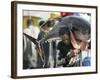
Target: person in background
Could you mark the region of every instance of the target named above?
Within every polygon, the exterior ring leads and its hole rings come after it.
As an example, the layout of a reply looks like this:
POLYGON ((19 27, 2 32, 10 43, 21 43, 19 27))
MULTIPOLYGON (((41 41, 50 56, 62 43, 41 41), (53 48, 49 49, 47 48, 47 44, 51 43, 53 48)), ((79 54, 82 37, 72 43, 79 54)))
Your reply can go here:
POLYGON ((25 33, 36 39, 38 38, 38 36, 39 32, 40 32, 38 27, 36 26, 34 26, 34 21, 31 19, 27 19, 27 26, 24 30, 24 34, 25 33))
POLYGON ((29 38, 24 35, 25 34, 26 34, 35 39, 37 39, 37 36, 39 32, 39 29, 35 26, 33 26, 33 22, 34 23, 32 19, 27 19, 27 23, 26 21, 27 27, 24 29, 23 34, 24 32, 23 37, 23 69, 32 69, 37 68, 38 64, 37 66, 37 60, 38 60, 37 56, 38 56, 36 48, 36 46, 29 38))
MULTIPOLYGON (((40 32, 38 36, 38 41, 39 41, 45 37, 47 37, 45 36, 49 33, 51 26, 50 24, 52 23, 50 21, 44 22, 46 21, 40 21, 39 25, 40 27, 40 32)), ((49 60, 49 42, 45 42, 41 44, 41 47, 44 54, 44 68, 48 68, 49 66, 48 62, 49 60)), ((41 64, 41 62, 37 62, 40 63, 41 64)), ((41 65, 39 66, 41 67, 41 65)))
POLYGON ((45 22, 46 21, 40 21, 39 25, 40 27, 40 32, 38 36, 38 40, 41 40, 42 39, 49 33, 50 29, 50 24, 49 26, 50 22, 49 21, 45 22))

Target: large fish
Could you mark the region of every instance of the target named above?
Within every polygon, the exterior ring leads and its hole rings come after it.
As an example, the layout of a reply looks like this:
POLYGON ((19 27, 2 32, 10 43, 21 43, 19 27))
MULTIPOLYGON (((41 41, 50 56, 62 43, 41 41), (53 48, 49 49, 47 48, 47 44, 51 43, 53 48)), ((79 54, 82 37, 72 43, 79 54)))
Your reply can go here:
POLYGON ((59 37, 59 30, 63 27, 68 27, 70 31, 71 30, 73 32, 76 38, 77 39, 82 41, 86 41, 90 40, 91 35, 90 37, 91 33, 90 35, 91 31, 90 23, 86 20, 80 17, 74 16, 70 16, 68 17, 69 16, 62 18, 61 21, 56 24, 47 36, 43 39, 40 41, 44 41, 51 38, 59 37))

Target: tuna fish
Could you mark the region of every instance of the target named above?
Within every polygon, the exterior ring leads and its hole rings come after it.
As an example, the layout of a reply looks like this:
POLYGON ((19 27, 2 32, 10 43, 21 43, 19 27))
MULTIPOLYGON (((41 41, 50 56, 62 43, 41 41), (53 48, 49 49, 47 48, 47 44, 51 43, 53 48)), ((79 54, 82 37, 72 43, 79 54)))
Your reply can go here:
POLYGON ((84 19, 80 17, 72 16, 67 17, 69 16, 62 18, 61 21, 56 24, 47 36, 43 39, 41 41, 56 37, 59 37, 59 30, 63 27, 68 27, 70 31, 72 31, 74 34, 76 38, 77 39, 82 41, 86 41, 90 40, 91 35, 90 37, 91 33, 90 35, 91 31, 90 23, 84 19))

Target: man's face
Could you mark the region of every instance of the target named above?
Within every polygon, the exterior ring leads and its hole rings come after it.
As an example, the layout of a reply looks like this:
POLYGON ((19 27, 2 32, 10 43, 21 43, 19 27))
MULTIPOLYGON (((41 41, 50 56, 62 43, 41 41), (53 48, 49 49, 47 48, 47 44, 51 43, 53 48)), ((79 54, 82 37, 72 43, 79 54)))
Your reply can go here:
POLYGON ((46 31, 49 31, 50 28, 46 25, 42 28, 46 31))
POLYGON ((62 34, 62 40, 69 40, 69 35, 68 34, 64 34, 63 36, 62 34))

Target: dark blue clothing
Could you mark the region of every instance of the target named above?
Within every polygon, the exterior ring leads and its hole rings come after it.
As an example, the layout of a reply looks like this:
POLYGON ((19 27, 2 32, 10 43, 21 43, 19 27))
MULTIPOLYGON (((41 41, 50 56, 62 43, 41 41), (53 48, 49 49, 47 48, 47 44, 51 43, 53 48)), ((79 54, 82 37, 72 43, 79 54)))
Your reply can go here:
MULTIPOLYGON (((44 64, 45 62, 44 68, 50 67, 48 66, 49 56, 49 43, 47 42, 43 42, 41 45, 42 49, 44 53, 43 57, 44 55, 44 64)), ((41 31, 38 36, 38 41, 44 38, 47 34, 48 33, 46 33, 42 31, 41 31)), ((40 64, 42 62, 37 62, 40 64)), ((41 65, 40 66, 41 68, 41 65)))
POLYGON ((67 43, 62 42, 64 41, 60 41, 58 44, 58 48, 57 46, 58 50, 60 50, 58 59, 61 60, 61 59, 65 59, 66 61, 63 65, 62 63, 63 67, 67 67, 65 66, 69 63, 70 57, 67 57, 68 52, 73 48, 70 42, 69 44, 67 43))
POLYGON ((82 63, 83 66, 91 66, 91 58, 89 57, 85 57, 82 63))
POLYGON ((62 41, 58 43, 58 49, 60 50, 59 55, 60 60, 61 58, 65 58, 66 57, 68 52, 72 49, 72 45, 70 44, 65 43, 62 41))

